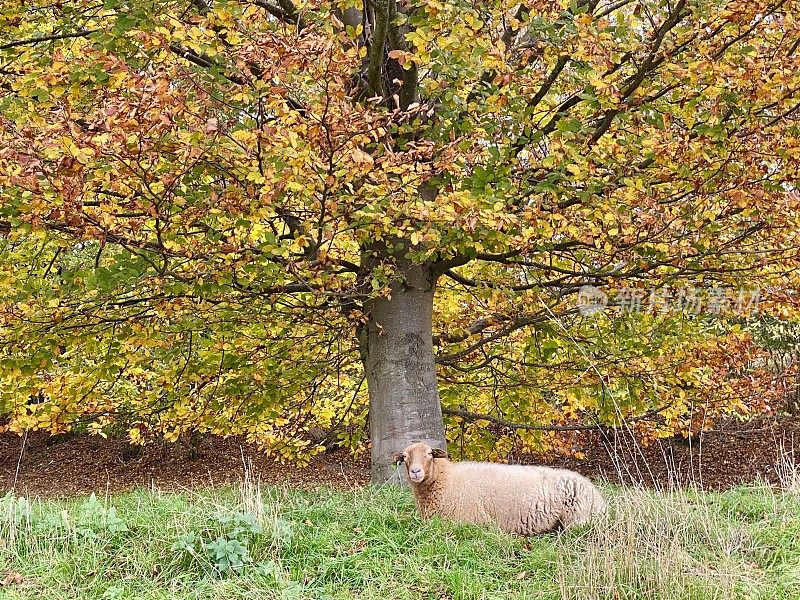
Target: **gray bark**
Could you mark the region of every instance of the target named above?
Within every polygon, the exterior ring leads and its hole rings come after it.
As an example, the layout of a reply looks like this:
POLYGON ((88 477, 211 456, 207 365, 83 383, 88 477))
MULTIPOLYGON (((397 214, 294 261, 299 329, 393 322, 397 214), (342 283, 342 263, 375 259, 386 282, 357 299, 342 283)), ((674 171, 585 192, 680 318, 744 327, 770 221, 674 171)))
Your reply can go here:
POLYGON ((369 307, 367 323, 360 335, 370 401, 369 425, 370 429, 373 485, 398 480, 392 461, 393 453, 416 441, 423 441, 434 447, 445 448, 445 443, 432 344, 432 316, 435 282, 436 278, 430 265, 407 265, 401 272, 402 280, 392 285, 391 298, 374 300, 369 307))

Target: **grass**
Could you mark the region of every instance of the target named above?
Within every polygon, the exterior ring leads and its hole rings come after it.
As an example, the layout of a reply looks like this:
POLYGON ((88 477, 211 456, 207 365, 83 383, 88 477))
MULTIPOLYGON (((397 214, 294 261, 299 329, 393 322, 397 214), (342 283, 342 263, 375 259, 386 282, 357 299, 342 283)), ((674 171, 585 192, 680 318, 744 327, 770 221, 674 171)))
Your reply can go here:
POLYGON ((693 490, 657 493, 631 488, 605 488, 613 506, 608 517, 590 526, 524 540, 491 530, 437 520, 420 522, 409 491, 395 488, 304 492, 258 486, 247 480, 237 487, 199 493, 174 494, 143 490, 118 496, 54 501, 7 496, 0 501, 0 576, 5 577, 0 599, 251 599, 444 599, 518 598, 565 599, 800 599, 800 488, 781 492, 765 486, 744 487, 722 493, 705 493, 693 490))

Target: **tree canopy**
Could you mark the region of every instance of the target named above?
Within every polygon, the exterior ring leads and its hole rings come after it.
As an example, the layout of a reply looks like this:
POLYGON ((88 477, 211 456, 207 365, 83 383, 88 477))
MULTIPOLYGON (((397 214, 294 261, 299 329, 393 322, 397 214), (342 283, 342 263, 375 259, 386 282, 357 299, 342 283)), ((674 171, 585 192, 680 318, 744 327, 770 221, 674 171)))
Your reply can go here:
POLYGON ((250 0, 46 1, 6 0, 0 11, 0 409, 10 429, 122 428, 135 442, 158 434, 172 441, 188 430, 245 434, 283 457, 303 460, 318 450, 308 433, 318 427, 355 448, 372 432, 374 460, 389 460, 384 446, 419 434, 499 453, 568 443, 568 431, 626 422, 647 437, 693 431, 720 414, 770 409, 770 372, 751 366, 758 349, 735 309, 740 290, 760 290, 759 312, 781 319, 795 319, 800 214, 795 189, 800 161, 800 6, 796 0, 404 0, 334 1, 250 0), (698 295, 708 308, 711 289, 723 295, 717 315, 662 310, 646 301, 644 310, 582 314, 575 300, 586 285, 605 292, 613 305, 633 290, 647 299, 698 295))

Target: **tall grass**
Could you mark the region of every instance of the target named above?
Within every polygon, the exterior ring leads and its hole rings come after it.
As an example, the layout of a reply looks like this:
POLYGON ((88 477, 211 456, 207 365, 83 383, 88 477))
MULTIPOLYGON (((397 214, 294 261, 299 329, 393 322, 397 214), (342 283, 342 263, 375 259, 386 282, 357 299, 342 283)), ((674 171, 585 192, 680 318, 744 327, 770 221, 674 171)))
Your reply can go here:
POLYGON ((0 502, 0 576, 7 584, 0 588, 0 598, 37 600, 75 598, 133 599, 244 598, 285 599, 525 598, 564 599, 800 599, 800 502, 795 465, 787 458, 782 466, 786 491, 758 485, 717 493, 683 490, 652 492, 632 487, 604 488, 611 501, 610 514, 589 526, 524 540, 492 530, 440 521, 421 522, 408 490, 391 487, 340 492, 325 489, 307 492, 260 486, 248 470, 240 485, 221 490, 175 494, 146 489, 120 496, 52 501, 6 495, 0 502))

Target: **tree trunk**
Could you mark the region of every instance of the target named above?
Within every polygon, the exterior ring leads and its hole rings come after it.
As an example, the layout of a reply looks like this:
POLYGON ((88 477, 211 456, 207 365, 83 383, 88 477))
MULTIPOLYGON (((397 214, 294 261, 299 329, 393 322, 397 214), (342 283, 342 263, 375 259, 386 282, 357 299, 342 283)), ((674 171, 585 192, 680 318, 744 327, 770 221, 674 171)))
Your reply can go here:
POLYGON ((436 278, 430 265, 408 265, 399 273, 405 280, 392 285, 390 299, 380 299, 371 303, 368 310, 368 320, 360 336, 370 402, 369 418, 373 484, 381 484, 391 480, 398 481, 392 461, 392 454, 413 442, 422 441, 439 448, 445 447, 441 408, 438 393, 432 342, 432 317, 434 290, 436 278))

